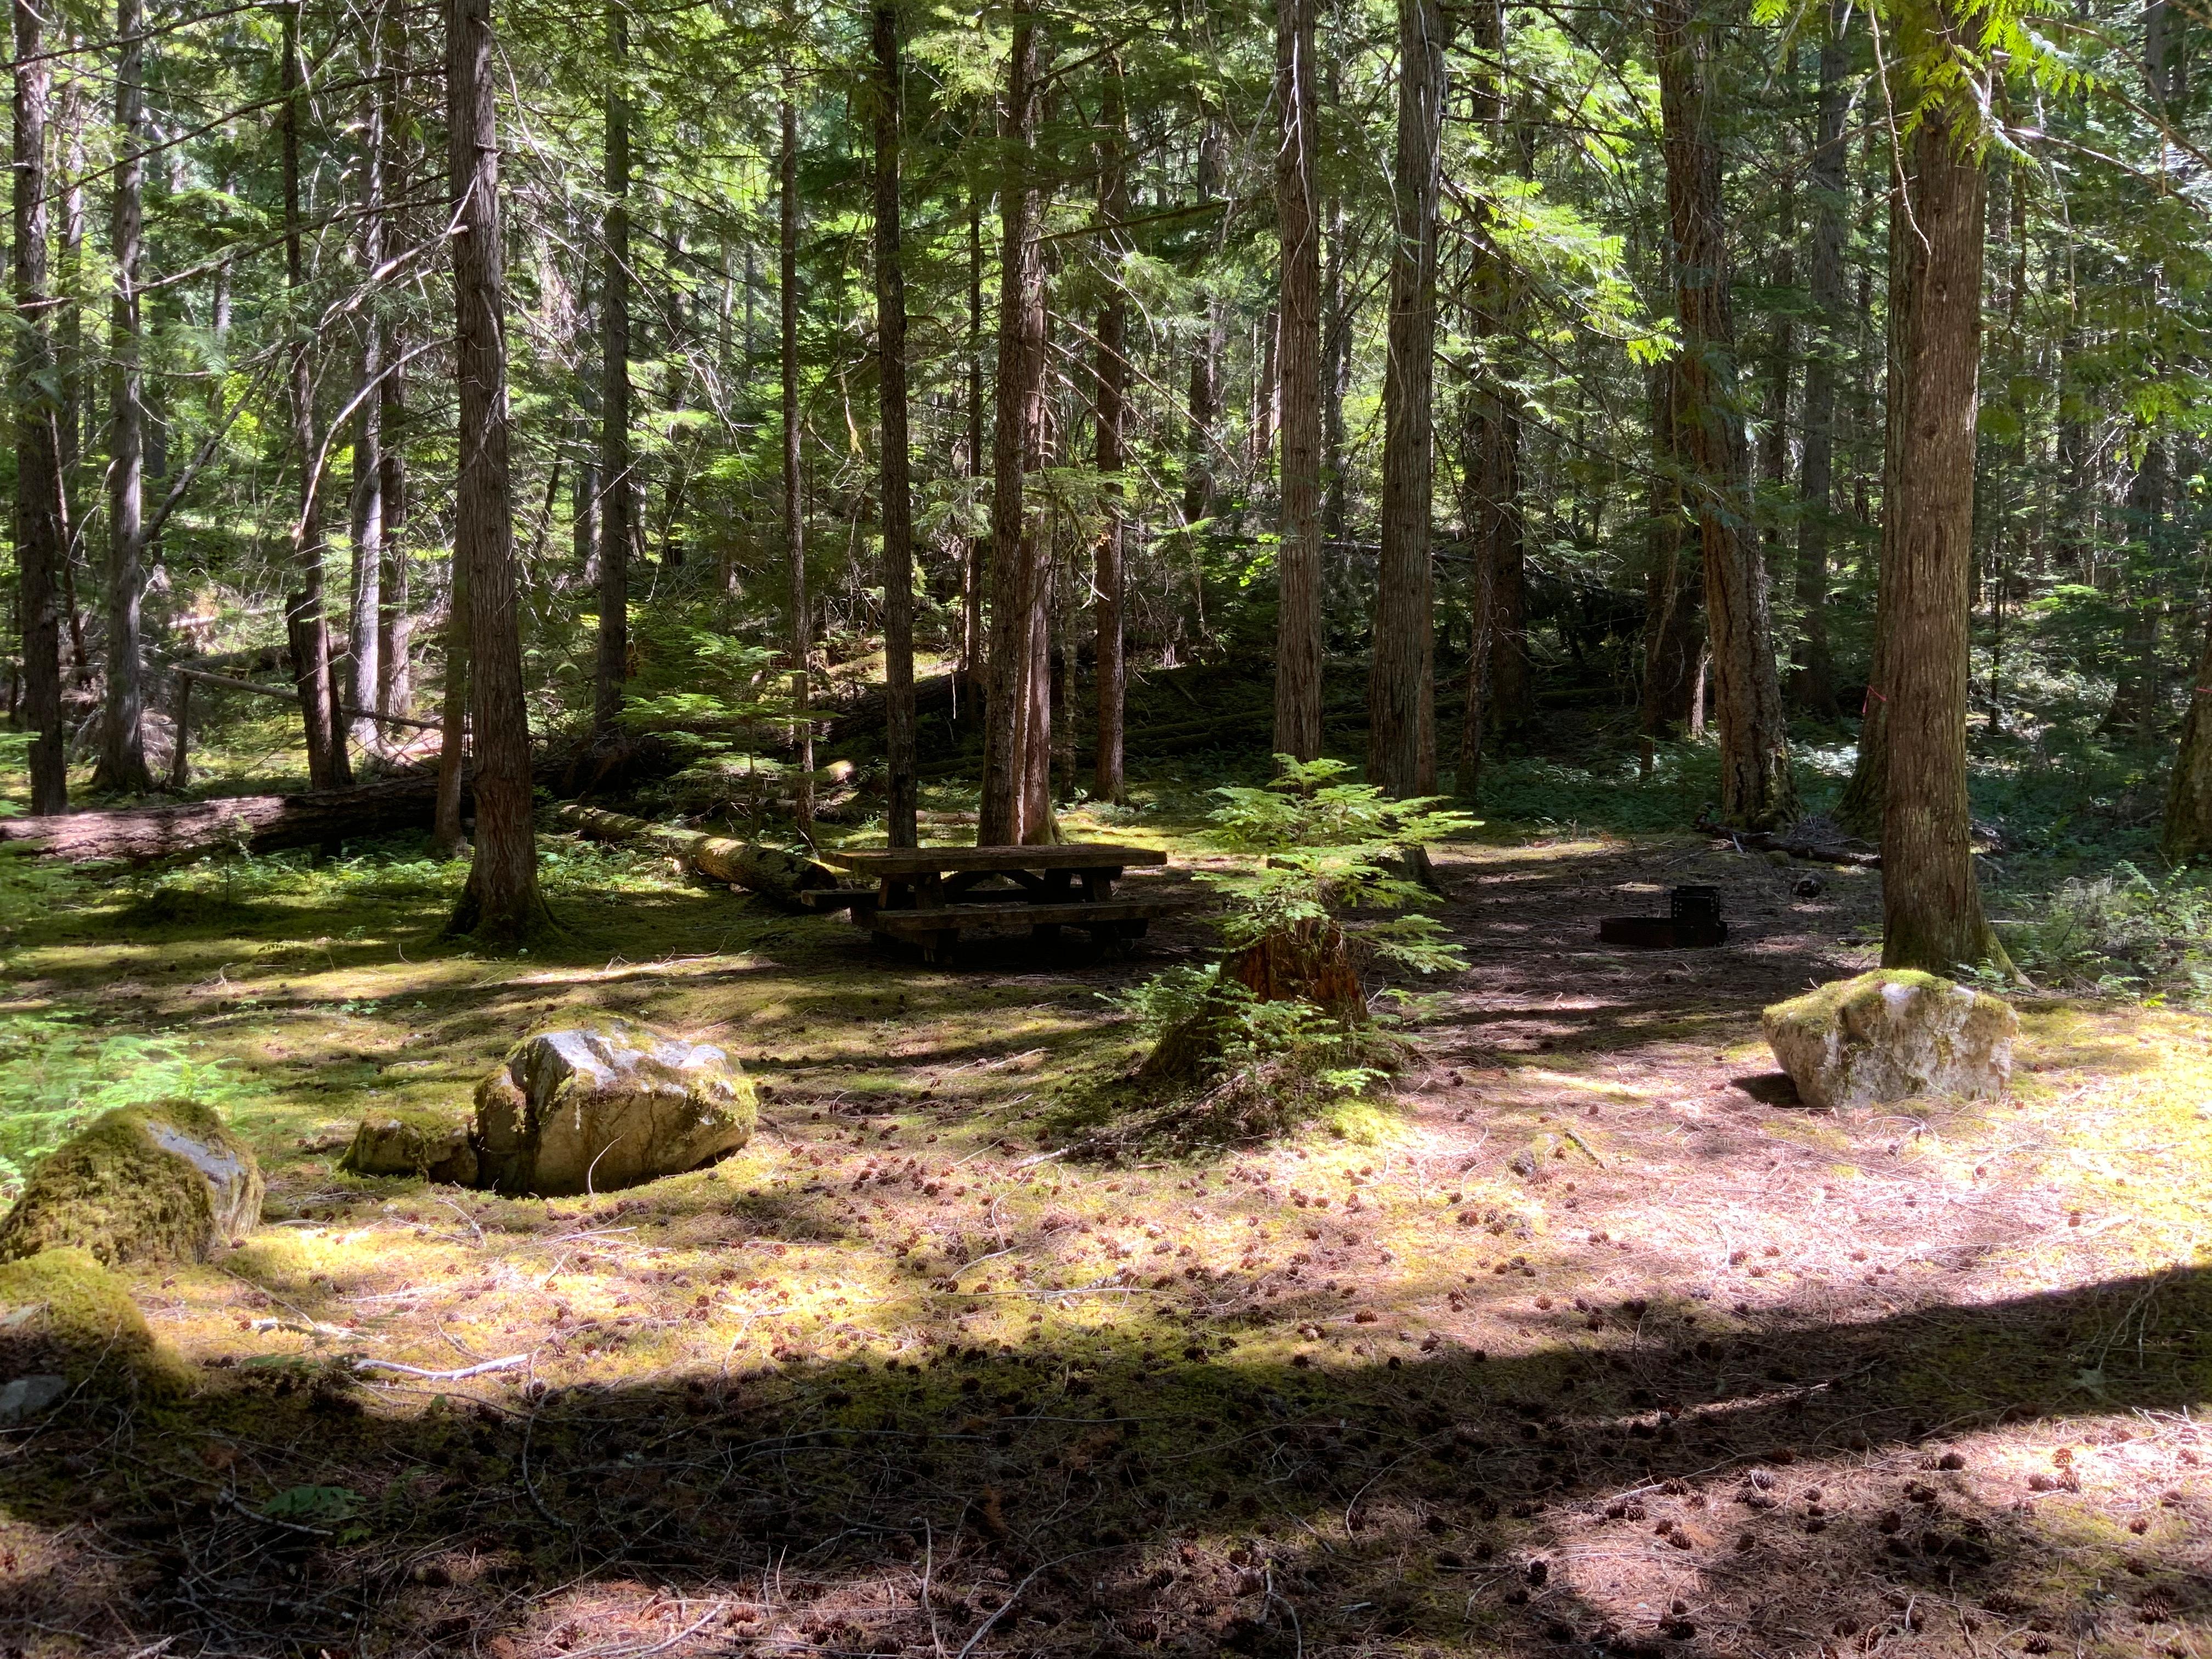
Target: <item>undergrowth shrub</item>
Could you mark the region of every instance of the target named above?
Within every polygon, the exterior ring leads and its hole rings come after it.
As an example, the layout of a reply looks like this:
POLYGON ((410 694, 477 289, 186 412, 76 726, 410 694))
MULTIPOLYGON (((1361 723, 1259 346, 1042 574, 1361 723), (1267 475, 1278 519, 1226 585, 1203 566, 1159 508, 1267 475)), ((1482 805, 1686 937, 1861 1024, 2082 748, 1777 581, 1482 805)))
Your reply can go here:
POLYGON ((1409 851, 1472 831, 1477 823, 1432 797, 1395 801, 1371 786, 1345 781, 1345 763, 1278 757, 1282 775, 1267 787, 1222 786, 1208 841, 1252 859, 1245 868, 1200 876, 1229 901, 1219 923, 1231 955, 1215 967, 1170 969, 1115 999, 1152 1047, 1137 1082, 1180 1107, 1185 1129, 1222 1138, 1267 1134, 1285 1127, 1320 1103, 1360 1093, 1385 1077, 1399 1060, 1396 998, 1373 1006, 1359 985, 1358 965, 1371 961, 1421 975, 1467 965, 1426 907, 1431 894, 1408 872, 1409 851))
POLYGON ((2039 902, 2015 893, 2005 908, 2032 914, 1996 923, 2001 938, 2017 965, 2049 988, 2113 997, 2181 1000, 2193 1006, 2212 1005, 2212 886, 2203 872, 2182 871, 2158 878, 2123 860, 2100 875, 2068 878, 2039 902))

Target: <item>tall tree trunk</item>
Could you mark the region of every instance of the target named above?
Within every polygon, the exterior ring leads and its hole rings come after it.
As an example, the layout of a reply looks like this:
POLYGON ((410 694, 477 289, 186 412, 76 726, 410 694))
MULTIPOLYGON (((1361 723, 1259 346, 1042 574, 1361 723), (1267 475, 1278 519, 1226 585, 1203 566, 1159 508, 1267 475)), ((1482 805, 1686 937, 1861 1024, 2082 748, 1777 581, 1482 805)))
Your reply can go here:
POLYGON ((325 541, 321 521, 312 362, 313 343, 301 310, 305 302, 304 234, 301 171, 301 131, 307 110, 300 33, 301 0, 289 0, 283 11, 282 43, 284 104, 281 123, 286 290, 291 309, 290 389, 293 446, 300 473, 300 502, 294 529, 294 556, 300 586, 287 601, 287 630, 303 715, 311 787, 339 787, 349 781, 343 721, 337 713, 324 595, 325 541))
POLYGON ((447 78, 450 183, 456 206, 453 243, 459 419, 454 531, 455 563, 467 569, 470 679, 476 831, 471 874, 451 925, 453 931, 501 943, 526 939, 547 921, 536 866, 529 730, 522 676, 510 473, 503 265, 501 231, 492 0, 452 0, 447 78))
POLYGON ((1690 725, 1697 703, 1705 641, 1699 618, 1702 585, 1700 562, 1689 549, 1680 480, 1681 460, 1674 422, 1675 363, 1668 362, 1650 369, 1653 456, 1648 507, 1645 579, 1646 610, 1639 714, 1645 770, 1650 770, 1656 741, 1679 734, 1690 725))
MULTIPOLYGON (((1343 201, 1340 195, 1332 195, 1328 201, 1323 303, 1322 428, 1324 490, 1322 520, 1324 536, 1332 543, 1341 543, 1346 537, 1347 509, 1345 443, 1344 404, 1349 388, 1351 318, 1345 286, 1346 237, 1343 201)), ((1334 103, 1335 71, 1333 62, 1330 68, 1331 104, 1334 103)))
MULTIPOLYGON (((378 389, 383 571, 380 585, 378 673, 375 706, 380 713, 405 716, 413 714, 411 568, 401 533, 406 521, 405 464, 406 416, 402 341, 397 321, 389 315, 382 319, 384 374, 378 389)), ((408 229, 408 146, 399 119, 403 91, 409 76, 405 8, 389 3, 382 8, 381 22, 386 34, 382 166, 385 171, 383 202, 404 240, 408 229)))
MULTIPOLYGON (((1904 492, 1901 477, 1915 380, 1910 371, 1908 336, 1895 309, 1884 336, 1884 432, 1881 468, 1882 519, 1878 554, 1880 576, 1867 690, 1860 713, 1860 728, 1853 771, 1838 799, 1833 817, 1853 836, 1879 842, 1882 839, 1887 798, 1888 732, 1891 720, 1894 617, 1899 586, 1887 574, 1897 558, 1896 537, 1901 521, 1896 509, 1904 492)), ((1887 284, 1891 295, 1910 294, 1917 284, 1922 245, 1908 191, 1917 155, 1916 144, 1901 161, 1904 179, 1893 179, 1888 191, 1887 284)))
POLYGON ((2163 584, 2161 525, 2167 491, 2167 454, 2165 439, 2154 434, 2144 437, 2141 459, 2133 470, 2124 504, 2124 543, 2118 557, 2114 595, 2124 609, 2120 657, 2113 692, 2100 725, 2100 732, 2141 742, 2154 738, 2161 702, 2163 678, 2158 647, 2163 584))
POLYGON ((1676 434, 1696 492, 1692 505, 1699 524, 1722 764, 1722 809, 1729 822, 1755 830, 1786 825, 1796 811, 1763 564, 1753 537, 1748 460, 1737 403, 1728 261, 1722 216, 1720 153, 1714 134, 1704 43, 1692 26, 1689 0, 1654 0, 1652 13, 1662 103, 1669 217, 1683 349, 1676 374, 1676 434))
POLYGON ((613 736, 620 723, 629 671, 628 572, 635 532, 631 421, 629 280, 629 108, 625 82, 628 68, 628 12, 618 2, 606 12, 609 61, 605 114, 605 169, 608 199, 604 219, 601 283, 602 377, 600 404, 598 644, 594 704, 595 726, 602 738, 613 736))
POLYGON ((782 498, 790 607, 791 691, 799 759, 793 807, 801 835, 811 835, 813 802, 813 730, 811 708, 811 622, 806 578, 798 351, 799 301, 797 262, 799 217, 798 193, 799 130, 795 73, 787 68, 781 103, 779 192, 780 343, 782 437, 782 498))
MULTIPOLYGON (((984 447, 984 380, 982 333, 982 193, 979 189, 970 195, 969 222, 969 311, 966 451, 969 476, 979 483, 988 474, 984 447)), ((989 536, 967 535, 963 544, 960 678, 971 693, 980 695, 986 682, 983 594, 989 536)))
POLYGON ((909 473, 905 301, 900 240, 900 170, 902 95, 897 13, 894 0, 877 0, 872 9, 872 44, 878 81, 875 119, 875 271, 878 307, 884 611, 889 845, 914 848, 919 844, 913 647, 912 524, 909 473))
POLYGON ((2007 960, 1984 915, 1971 843, 1966 746, 1974 479, 1984 249, 1984 168, 1980 156, 1960 147, 1976 111, 1954 103, 1927 112, 1914 135, 1905 289, 1891 295, 1892 327, 1902 333, 1908 409, 1894 500, 1886 505, 1897 526, 1881 578, 1893 590, 1883 836, 1884 966, 1954 974, 1960 965, 2007 960))
MULTIPOLYGON (((1188 399, 1189 432, 1182 517, 1187 526, 1211 517, 1213 510, 1215 459, 1213 427, 1218 414, 1218 374, 1224 343, 1222 310, 1218 297, 1212 292, 1209 271, 1204 303, 1204 328, 1194 347, 1190 369, 1188 399)), ((1217 113, 1207 112, 1198 149, 1196 188, 1199 204, 1211 204, 1220 186, 1225 138, 1217 113)))
POLYGON ((23 674, 20 724, 31 733, 28 757, 31 811, 45 817, 67 811, 65 739, 62 725, 58 570, 63 555, 58 434, 46 248, 48 176, 45 155, 52 60, 45 55, 41 15, 33 0, 15 0, 13 27, 15 58, 13 93, 13 276, 18 330, 15 395, 16 459, 15 539, 19 574, 23 674))
POLYGON ((1844 314, 1844 219, 1847 192, 1845 120, 1850 101, 1844 33, 1848 0, 1830 0, 1820 55, 1816 139, 1808 171, 1813 219, 1809 280, 1815 343, 1807 356, 1803 400, 1799 520, 1794 592, 1801 618, 1801 641, 1792 687, 1800 705, 1824 716, 1835 712, 1834 674, 1826 629, 1831 527, 1834 513, 1833 462, 1838 331, 1844 314))
POLYGON ((143 794, 153 787, 144 753, 141 607, 144 586, 143 515, 145 470, 145 424, 139 289, 143 279, 143 155, 147 141, 143 88, 144 39, 142 0, 118 0, 117 144, 121 155, 115 173, 111 252, 115 269, 111 331, 112 373, 107 590, 107 678, 95 789, 143 794))
POLYGON ((1049 555, 1025 502, 1025 475, 1042 468, 1045 437, 1046 309, 1041 233, 1042 194, 1030 157, 1042 97, 1036 0, 1016 0, 1002 137, 1006 170, 1000 190, 1002 253, 992 516, 992 612, 979 845, 1013 845, 1054 837, 1048 802, 1038 803, 1033 780, 1050 746, 1048 684, 1040 684, 1038 641, 1048 629, 1049 555))
POLYGON ((1369 692, 1368 781, 1390 796, 1405 797, 1433 793, 1437 779, 1434 722, 1431 518, 1433 459, 1432 403, 1442 127, 1445 94, 1446 24, 1437 0, 1398 0, 1400 61, 1384 404, 1385 428, 1380 548, 1369 692))
MULTIPOLYGON (((381 680, 380 627, 385 516, 380 386, 386 335, 377 306, 361 322, 361 378, 364 393, 355 416, 354 477, 351 502, 347 702, 354 708, 373 711, 381 680)), ((388 141, 385 124, 388 112, 383 55, 385 35, 380 20, 371 27, 366 45, 371 84, 366 90, 362 141, 361 256, 364 281, 374 284, 384 261, 386 240, 384 149, 388 141)), ((382 747, 382 732, 374 720, 362 717, 351 724, 352 742, 368 753, 382 747)))
MULTIPOLYGON (((1532 691, 1526 637, 1525 527, 1520 488, 1520 410, 1498 386, 1494 343, 1510 337, 1514 299, 1511 270, 1493 240, 1490 216, 1486 210, 1469 273, 1474 333, 1483 343, 1477 370, 1492 385, 1476 387, 1475 514, 1470 524, 1480 573, 1477 586, 1484 608, 1477 635, 1486 667, 1486 714, 1493 724, 1510 732, 1529 719, 1532 691)), ((1498 0, 1480 0, 1468 12, 1480 69, 1474 100, 1476 118, 1486 126, 1494 149, 1502 154, 1508 142, 1508 111, 1497 70, 1504 49, 1504 9, 1498 0)))
POLYGON ((1321 363, 1321 236, 1317 209, 1318 100, 1316 80, 1316 0, 1278 0, 1275 101, 1282 121, 1275 164, 1280 266, 1277 366, 1281 390, 1280 538, 1277 552, 1279 586, 1273 729, 1273 752, 1310 762, 1321 753, 1323 655, 1321 605, 1322 368, 1321 363))
POLYGON ((1096 323, 1095 465, 1107 482, 1102 493, 1102 517, 1094 559, 1096 697, 1095 794, 1102 800, 1119 804, 1126 800, 1124 763, 1125 675, 1123 612, 1124 547, 1123 432, 1129 368, 1126 357, 1129 307, 1120 274, 1120 254, 1125 233, 1119 228, 1130 216, 1123 76, 1118 54, 1107 58, 1101 113, 1099 215, 1105 229, 1109 287, 1096 323))

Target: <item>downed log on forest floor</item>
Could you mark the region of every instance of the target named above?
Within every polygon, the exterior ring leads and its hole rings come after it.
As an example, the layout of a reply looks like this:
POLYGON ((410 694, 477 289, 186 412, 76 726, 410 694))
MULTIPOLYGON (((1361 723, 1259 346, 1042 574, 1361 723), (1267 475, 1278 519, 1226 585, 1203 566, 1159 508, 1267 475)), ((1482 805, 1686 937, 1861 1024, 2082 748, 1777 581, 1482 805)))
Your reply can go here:
MULTIPOLYGON (((260 853, 429 828, 434 807, 437 775, 434 766, 342 789, 216 798, 174 805, 0 820, 0 852, 85 861, 145 862, 229 848, 260 853)), ((672 751, 649 741, 611 748, 565 744, 542 750, 532 762, 536 783, 571 794, 672 769, 672 751)), ((468 778, 464 772, 464 813, 468 812, 468 778)))
POLYGON ((1856 849, 1833 843, 1815 842, 1799 836, 1733 828, 1699 816, 1694 827, 1702 833, 1731 840, 1741 849, 1782 853, 1792 858, 1864 868, 1881 868, 1882 858, 1878 851, 1856 849))
POLYGON ((657 823, 623 814, 571 804, 559 809, 559 818, 591 839, 616 842, 642 842, 674 854, 688 866, 709 878, 795 908, 802 892, 836 885, 836 874, 811 860, 777 848, 657 823))

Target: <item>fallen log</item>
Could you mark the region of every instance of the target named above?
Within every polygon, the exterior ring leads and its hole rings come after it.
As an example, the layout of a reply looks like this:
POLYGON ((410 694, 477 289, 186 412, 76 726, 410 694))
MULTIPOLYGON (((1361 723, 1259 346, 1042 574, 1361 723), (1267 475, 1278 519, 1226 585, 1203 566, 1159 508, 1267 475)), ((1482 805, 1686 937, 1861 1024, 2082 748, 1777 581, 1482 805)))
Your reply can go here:
POLYGON ((1881 857, 1879 852, 1858 850, 1832 843, 1815 842, 1801 837, 1733 828, 1699 816, 1694 827, 1703 833, 1731 840, 1741 849, 1778 852, 1796 859, 1863 868, 1881 868, 1881 857))
MULTIPOLYGON (((38 854, 75 861, 145 862, 229 848, 261 853, 428 828, 436 797, 435 759, 428 768, 343 789, 216 798, 172 805, 0 820, 0 854, 38 854)), ((676 757, 666 745, 647 742, 610 745, 556 744, 542 750, 533 759, 532 775, 538 784, 574 794, 672 770, 676 757)))
POLYGON ((641 842, 672 854, 702 875, 794 908, 799 904, 801 892, 836 885, 836 873, 811 860, 775 848, 656 823, 620 813, 571 804, 559 808, 558 817, 589 838, 611 842, 641 842))
POLYGON ((408 775, 345 789, 216 799, 176 805, 0 820, 0 849, 77 861, 116 860, 138 863, 228 847, 264 852, 426 826, 435 792, 434 775, 408 775))

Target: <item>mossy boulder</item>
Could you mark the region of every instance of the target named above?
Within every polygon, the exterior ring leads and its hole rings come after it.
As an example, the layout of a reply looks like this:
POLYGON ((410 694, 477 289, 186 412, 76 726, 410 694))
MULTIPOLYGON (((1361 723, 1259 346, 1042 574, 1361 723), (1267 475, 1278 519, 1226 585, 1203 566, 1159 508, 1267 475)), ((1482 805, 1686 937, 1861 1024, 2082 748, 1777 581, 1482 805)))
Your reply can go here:
POLYGON ((415 1176, 467 1187, 477 1184, 479 1161, 466 1122, 426 1112, 386 1109, 366 1114, 338 1166, 343 1170, 363 1176, 415 1176))
POLYGON ((40 1163, 15 1205, 0 1224, 0 1260, 24 1257, 58 1246, 80 1246, 102 1264, 206 1260, 218 1244, 258 1227, 265 1185, 252 1152, 227 1129, 213 1110, 195 1102, 173 1101, 150 1106, 119 1108, 105 1114, 40 1163))
POLYGON ((702 1167, 744 1146, 758 1120, 755 1087, 726 1051, 629 1022, 611 1019, 597 1024, 538 1032, 518 1043, 477 1090, 471 1139, 479 1160, 479 1181, 506 1194, 561 1195, 614 1190, 702 1167))
POLYGON ((27 1419, 52 1407, 78 1386, 88 1384, 103 1391, 178 1394, 189 1386, 190 1373, 181 1358, 154 1336, 125 1281, 79 1246, 60 1246, 0 1265, 0 1423, 27 1419))
POLYGON ((1830 1109, 1894 1101, 1923 1094, 2000 1097, 2008 1085, 2019 1018, 2004 1000, 1921 971, 1880 969, 1833 983, 1765 1009, 1761 1021, 1769 1046, 1807 1105, 1830 1109))

